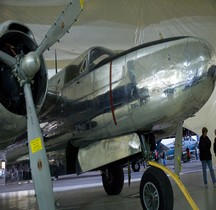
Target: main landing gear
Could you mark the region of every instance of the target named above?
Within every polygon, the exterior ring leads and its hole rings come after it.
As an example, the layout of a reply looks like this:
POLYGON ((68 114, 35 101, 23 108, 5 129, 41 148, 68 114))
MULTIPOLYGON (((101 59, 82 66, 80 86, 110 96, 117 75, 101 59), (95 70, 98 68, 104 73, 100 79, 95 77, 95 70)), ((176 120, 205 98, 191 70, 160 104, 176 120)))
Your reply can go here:
POLYGON ((111 166, 106 169, 107 170, 102 171, 102 179, 103 185, 105 190, 108 195, 116 195, 120 194, 123 188, 124 182, 124 174, 122 166, 111 166))

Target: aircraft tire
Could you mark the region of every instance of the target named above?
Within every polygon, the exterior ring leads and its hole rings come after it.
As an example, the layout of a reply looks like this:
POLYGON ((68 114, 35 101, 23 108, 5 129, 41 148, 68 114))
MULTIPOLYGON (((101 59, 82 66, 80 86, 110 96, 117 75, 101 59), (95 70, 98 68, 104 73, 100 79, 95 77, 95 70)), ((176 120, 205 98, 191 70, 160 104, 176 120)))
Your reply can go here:
POLYGON ((173 209, 174 201, 173 192, 171 184, 168 177, 167 176, 161 169, 154 167, 149 167, 144 173, 141 180, 140 187, 140 199, 142 206, 144 210, 164 210, 164 209, 168 210, 172 210, 173 209))
POLYGON ((107 174, 104 172, 102 172, 102 180, 104 189, 108 195, 116 195, 120 194, 123 188, 124 182, 124 175, 123 168, 120 166, 112 166, 108 168, 108 177, 107 174))
POLYGON ((140 170, 140 163, 136 161, 133 161, 131 165, 133 171, 135 172, 139 172, 140 170))

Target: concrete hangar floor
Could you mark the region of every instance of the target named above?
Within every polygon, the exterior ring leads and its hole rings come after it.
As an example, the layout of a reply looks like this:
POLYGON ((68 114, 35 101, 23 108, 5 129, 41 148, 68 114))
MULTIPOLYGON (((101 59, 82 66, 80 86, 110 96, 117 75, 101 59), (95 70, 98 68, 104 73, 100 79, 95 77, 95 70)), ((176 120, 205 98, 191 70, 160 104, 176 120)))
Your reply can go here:
MULTIPOLYGON (((127 177, 127 173, 125 170, 125 183, 124 188, 121 194, 117 196, 108 196, 105 192, 102 185, 100 173, 98 172, 91 172, 78 176, 74 175, 60 176, 59 180, 53 181, 54 191, 54 195, 56 203, 56 209, 59 210, 116 210, 130 210, 132 209, 141 210, 142 208, 139 197, 139 185, 142 174, 145 169, 143 167, 140 172, 132 173, 132 180, 130 188, 128 185, 127 177)), ((200 210, 215 210, 216 202, 216 192, 213 188, 211 181, 211 178, 208 171, 209 188, 205 189, 203 185, 201 165, 200 161, 192 161, 191 162, 182 164, 182 172, 180 176, 181 180, 186 187, 194 201, 200 210)), ((38 210, 32 183, 16 183, 4 185, 3 180, 0 180, 0 210, 38 210)), ((174 195, 174 210, 186 209, 184 210, 192 209, 184 196, 176 184, 171 179, 174 195)), ((173 162, 169 160, 168 167, 173 170, 173 162)))

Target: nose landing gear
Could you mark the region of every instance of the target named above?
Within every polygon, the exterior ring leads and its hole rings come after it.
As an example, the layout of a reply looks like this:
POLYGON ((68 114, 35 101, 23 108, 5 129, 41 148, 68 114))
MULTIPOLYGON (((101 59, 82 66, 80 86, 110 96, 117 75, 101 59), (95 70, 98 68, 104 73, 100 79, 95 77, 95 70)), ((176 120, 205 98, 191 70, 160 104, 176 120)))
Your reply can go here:
POLYGON ((161 209, 172 210, 173 208, 174 203, 173 192, 171 184, 168 177, 167 176, 161 169, 154 167, 149 167, 144 173, 141 180, 140 187, 140 199, 142 206, 144 210, 156 210, 161 209))

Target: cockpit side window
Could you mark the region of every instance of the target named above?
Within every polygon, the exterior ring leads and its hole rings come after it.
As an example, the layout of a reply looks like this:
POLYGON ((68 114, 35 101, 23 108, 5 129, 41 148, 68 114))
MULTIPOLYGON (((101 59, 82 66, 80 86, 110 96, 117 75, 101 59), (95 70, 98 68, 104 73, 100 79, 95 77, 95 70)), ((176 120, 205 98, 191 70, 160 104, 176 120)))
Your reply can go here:
POLYGON ((84 73, 87 69, 87 57, 85 57, 81 65, 80 70, 80 74, 84 73))

